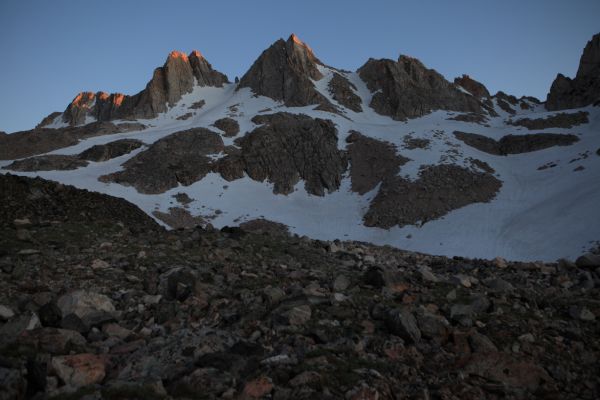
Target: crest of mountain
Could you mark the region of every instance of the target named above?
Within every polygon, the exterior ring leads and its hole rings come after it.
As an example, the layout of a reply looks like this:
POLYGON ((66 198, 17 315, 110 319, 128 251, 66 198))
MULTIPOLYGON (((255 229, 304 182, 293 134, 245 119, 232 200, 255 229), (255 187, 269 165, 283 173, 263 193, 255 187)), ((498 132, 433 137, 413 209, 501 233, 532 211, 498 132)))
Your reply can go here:
POLYGON ((369 59, 358 71, 361 78, 374 94, 370 104, 373 109, 380 114, 389 116, 397 120, 419 117, 439 109, 454 111, 483 113, 482 106, 477 98, 460 90, 457 85, 449 82, 440 74, 434 70, 426 68, 419 60, 402 54, 397 61, 386 59, 369 59))
MULTIPOLYGON (((493 95, 482 83, 464 74, 451 82, 413 57, 402 56, 397 60, 369 60, 355 73, 324 65, 307 45, 294 35, 287 40, 279 40, 264 51, 238 83, 227 83, 227 78, 213 69, 200 53, 171 53, 162 67, 156 69, 146 88, 135 95, 82 92, 63 113, 49 115, 37 129, 0 136, 0 174, 7 170, 37 175, 130 199, 152 216, 173 227, 209 224, 219 227, 237 225, 253 219, 267 219, 288 226, 290 232, 322 239, 343 238, 451 255, 492 256, 527 259, 569 257, 599 236, 597 228, 572 223, 575 219, 586 220, 597 216, 600 139, 597 134, 600 108, 548 113, 543 104, 531 97, 516 97, 500 91, 493 95), (536 232, 549 231, 560 225, 562 230, 543 242, 536 232), (190 200, 177 209, 173 196, 186 196, 190 200), (557 213, 556 209, 569 209, 570 213, 557 213)), ((587 50, 577 78, 593 76, 596 61, 593 50, 587 50)))
MULTIPOLYGON (((225 75, 213 69, 211 65, 202 55, 199 51, 195 50, 188 55, 178 51, 171 52, 163 66, 155 69, 152 78, 144 90, 132 96, 119 93, 91 92, 82 92, 77 95, 62 114, 62 121, 72 126, 85 124, 88 117, 98 121, 108 121, 118 119, 154 118, 160 113, 167 111, 167 107, 175 104, 183 95, 192 91, 194 85, 222 87, 228 80, 225 75)), ((53 122, 58 115, 52 114, 41 122, 40 127, 47 125, 53 122)))
POLYGON ((597 104, 600 99, 600 33, 598 33, 588 42, 583 51, 580 61, 577 73, 574 79, 569 78, 559 73, 552 84, 546 102, 546 108, 551 111, 584 107, 593 104, 597 104))
POLYGON ((323 64, 314 54, 311 48, 293 33, 286 41, 279 39, 264 51, 240 80, 238 88, 248 87, 257 95, 265 96, 282 102, 287 106, 298 106, 319 105, 322 110, 334 110, 333 105, 320 93, 316 89, 312 81, 322 79, 323 75, 316 66, 323 64))

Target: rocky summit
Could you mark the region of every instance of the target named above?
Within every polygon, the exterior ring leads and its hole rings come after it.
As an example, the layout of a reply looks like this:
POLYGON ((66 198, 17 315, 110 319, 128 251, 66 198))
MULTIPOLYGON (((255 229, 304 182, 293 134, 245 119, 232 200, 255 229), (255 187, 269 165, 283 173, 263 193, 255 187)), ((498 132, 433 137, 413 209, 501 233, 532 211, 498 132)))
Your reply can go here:
POLYGON ((600 182, 599 33, 585 46, 576 78, 557 77, 546 100, 495 93, 466 73, 451 81, 416 58, 370 59, 354 72, 328 65, 295 34, 272 43, 233 84, 198 52, 171 52, 139 94, 80 92, 63 112, 52 113, 30 130, 0 136, 0 400, 9 399, 478 399, 596 399, 600 397, 600 290, 600 182))

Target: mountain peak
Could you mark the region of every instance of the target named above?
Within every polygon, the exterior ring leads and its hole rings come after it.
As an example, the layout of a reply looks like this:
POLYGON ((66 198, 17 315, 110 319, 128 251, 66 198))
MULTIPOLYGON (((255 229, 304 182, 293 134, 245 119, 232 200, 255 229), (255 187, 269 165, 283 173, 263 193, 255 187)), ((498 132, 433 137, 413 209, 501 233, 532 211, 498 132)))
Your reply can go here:
POLYGON ((600 33, 596 33, 586 45, 583 51, 576 76, 572 79, 559 73, 553 82, 546 100, 546 109, 553 111, 566 109, 583 107, 595 103, 600 100, 600 33))
POLYGON ((168 56, 167 61, 173 59, 180 59, 186 62, 188 62, 188 55, 183 52, 176 50, 174 50, 170 52, 168 56))
POLYGON ((328 110, 332 107, 328 100, 316 90, 312 81, 324 78, 317 66, 324 64, 316 58, 311 48, 298 38, 296 34, 291 34, 287 41, 279 39, 263 52, 241 79, 238 88, 247 87, 251 88, 255 94, 262 95, 280 101, 289 106, 295 106, 320 105, 328 110))
POLYGON ((201 52, 197 50, 194 50, 190 53, 189 58, 193 58, 204 59, 204 57, 201 52))
POLYGON ((293 33, 289 36, 288 41, 292 41, 297 43, 300 44, 304 45, 304 44, 300 39, 295 33, 293 33))

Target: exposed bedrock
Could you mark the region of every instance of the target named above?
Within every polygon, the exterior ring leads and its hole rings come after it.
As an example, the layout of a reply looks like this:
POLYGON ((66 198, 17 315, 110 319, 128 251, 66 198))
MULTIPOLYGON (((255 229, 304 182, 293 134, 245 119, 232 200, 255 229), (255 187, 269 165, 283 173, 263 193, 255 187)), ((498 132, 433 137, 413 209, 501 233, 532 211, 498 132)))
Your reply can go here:
POLYGON ((556 146, 567 146, 573 144, 579 140, 576 135, 570 134, 537 133, 533 134, 517 135, 507 135, 503 137, 498 141, 494 139, 478 134, 455 131, 454 136, 468 145, 486 153, 496 155, 502 155, 526 153, 544 149, 556 146))
POLYGON ((357 192, 362 195, 372 190, 387 177, 392 177, 398 174, 401 166, 410 160, 398 154, 396 146, 390 143, 377 140, 363 135, 359 132, 352 130, 346 140, 349 143, 347 147, 350 164, 351 187, 353 192, 357 192))
POLYGON ((244 172, 251 178, 258 181, 266 180, 274 184, 274 194, 290 194, 298 182, 304 179, 307 192, 321 196, 327 191, 331 192, 338 189, 347 164, 345 153, 337 148, 337 131, 332 121, 318 118, 314 119, 304 115, 297 115, 286 113, 275 114, 255 116, 252 121, 257 124, 263 124, 242 138, 236 139, 236 143, 241 149, 229 149, 229 155, 216 163, 216 168, 225 179, 236 179, 242 177, 244 172))
POLYGON ((488 173, 475 172, 465 168, 454 165, 437 165, 427 167, 420 172, 419 179, 414 182, 397 176, 389 177, 384 180, 378 193, 371 203, 369 209, 363 218, 365 226, 388 229, 394 226, 400 226, 420 224, 439 218, 451 211, 473 203, 491 201, 499 190, 502 184, 500 180, 488 173))
POLYGON ((238 88, 248 87, 257 95, 266 96, 278 101, 282 101, 286 106, 296 106, 319 105, 319 108, 328 111, 335 111, 335 107, 321 94, 315 88, 312 80, 321 80, 323 76, 316 66, 324 64, 316 57, 310 47, 301 41, 296 35, 292 34, 287 41, 280 39, 263 52, 241 79, 238 88))
POLYGON ((434 70, 426 68, 419 60, 407 56, 401 55, 397 61, 386 59, 369 59, 358 71, 362 79, 374 94, 370 105, 378 114, 386 115, 398 120, 422 116, 436 110, 444 110, 483 113, 481 104, 477 98, 461 91, 457 85, 449 82, 440 74, 434 70))
POLYGON ((162 193, 181 184, 187 186, 201 179, 212 170, 212 159, 207 155, 219 153, 223 150, 224 146, 220 135, 205 128, 195 128, 177 132, 155 142, 146 150, 133 157, 123 164, 124 170, 100 177, 100 181, 112 182, 135 187, 137 191, 147 194, 153 194, 162 193))
POLYGON ((546 107, 549 110, 558 110, 584 107, 592 104, 596 104, 600 99, 600 32, 589 41, 583 51, 576 76, 572 79, 560 74, 558 74, 553 83, 547 96, 546 107))
MULTIPOLYGON (((72 126, 85 124, 88 117, 99 121, 108 121, 118 119, 154 118, 160 113, 167 111, 168 107, 173 105, 180 100, 183 95, 192 91, 194 85, 220 87, 229 81, 225 75, 213 69, 200 52, 195 50, 188 55, 178 51, 171 52, 163 66, 155 69, 152 78, 147 84, 145 89, 132 96, 119 93, 91 92, 82 92, 78 94, 65 110, 62 116, 62 120, 72 126)), ((41 125, 52 122, 45 119, 41 125)))
POLYGON ((28 172, 33 171, 65 170, 73 170, 78 168, 87 166, 89 161, 99 162, 104 161, 127 154, 143 145, 141 141, 130 139, 122 139, 105 144, 93 146, 79 154, 73 155, 59 155, 53 154, 37 156, 15 161, 7 166, 3 167, 3 169, 28 172))

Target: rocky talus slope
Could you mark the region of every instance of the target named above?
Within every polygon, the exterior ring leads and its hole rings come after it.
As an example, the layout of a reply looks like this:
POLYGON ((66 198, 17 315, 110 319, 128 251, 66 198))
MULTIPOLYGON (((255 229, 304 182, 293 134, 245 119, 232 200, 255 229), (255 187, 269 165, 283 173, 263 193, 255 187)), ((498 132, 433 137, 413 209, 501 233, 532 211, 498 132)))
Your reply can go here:
POLYGON ((600 322, 600 255, 587 254, 575 262, 527 263, 433 256, 355 242, 325 242, 287 234, 285 227, 262 220, 234 228, 166 231, 136 207, 122 200, 43 180, 0 174, 0 346, 0 399, 170 399, 174 398, 277 399, 596 399, 600 394, 600 322))

